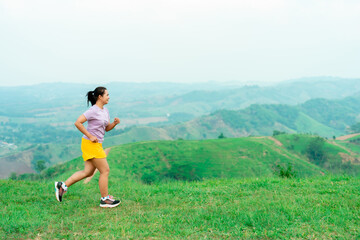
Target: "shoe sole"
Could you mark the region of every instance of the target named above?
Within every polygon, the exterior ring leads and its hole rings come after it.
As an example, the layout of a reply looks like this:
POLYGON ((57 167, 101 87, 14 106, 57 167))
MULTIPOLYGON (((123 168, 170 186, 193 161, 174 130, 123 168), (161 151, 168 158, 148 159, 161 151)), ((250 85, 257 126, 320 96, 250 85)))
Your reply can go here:
POLYGON ((55 194, 57 201, 61 202, 61 200, 59 194, 59 189, 57 187, 57 183, 59 182, 55 182, 55 194))
POLYGON ((100 207, 105 208, 112 208, 117 206, 122 202, 118 202, 120 203, 109 205, 111 204, 100 204, 100 207))

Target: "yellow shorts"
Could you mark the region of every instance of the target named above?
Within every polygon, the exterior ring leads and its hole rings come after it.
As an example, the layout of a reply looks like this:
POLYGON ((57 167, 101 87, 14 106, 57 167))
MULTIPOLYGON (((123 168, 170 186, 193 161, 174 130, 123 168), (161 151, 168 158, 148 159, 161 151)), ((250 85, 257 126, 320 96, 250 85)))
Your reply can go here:
POLYGON ((103 149, 102 144, 103 143, 94 143, 91 141, 84 138, 82 138, 81 146, 82 154, 83 152, 82 156, 84 160, 85 161, 86 161, 93 158, 105 158, 107 157, 106 154, 103 149))

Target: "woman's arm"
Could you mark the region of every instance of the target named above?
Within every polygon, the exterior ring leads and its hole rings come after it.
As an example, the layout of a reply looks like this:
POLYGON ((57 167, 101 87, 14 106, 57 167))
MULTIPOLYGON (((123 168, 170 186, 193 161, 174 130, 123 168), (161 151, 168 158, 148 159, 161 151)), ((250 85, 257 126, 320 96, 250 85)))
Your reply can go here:
POLYGON ((120 123, 120 119, 116 117, 114 120, 114 122, 107 125, 105 129, 107 132, 113 129, 116 125, 120 123))
POLYGON ((81 114, 77 120, 76 119, 75 125, 78 129, 81 132, 90 139, 90 141, 94 142, 98 142, 98 139, 94 136, 90 134, 84 126, 83 123, 87 121, 86 117, 82 114, 82 116, 81 114))

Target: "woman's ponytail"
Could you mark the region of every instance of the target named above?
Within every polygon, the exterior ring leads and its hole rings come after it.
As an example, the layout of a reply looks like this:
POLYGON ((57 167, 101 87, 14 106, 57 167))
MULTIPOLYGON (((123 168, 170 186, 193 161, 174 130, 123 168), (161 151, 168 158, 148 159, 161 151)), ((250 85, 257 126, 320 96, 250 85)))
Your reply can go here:
POLYGON ((90 91, 86 94, 87 98, 87 105, 89 105, 89 101, 93 107, 94 104, 95 105, 97 100, 100 95, 102 96, 104 93, 106 89, 105 87, 97 87, 94 91, 90 91))

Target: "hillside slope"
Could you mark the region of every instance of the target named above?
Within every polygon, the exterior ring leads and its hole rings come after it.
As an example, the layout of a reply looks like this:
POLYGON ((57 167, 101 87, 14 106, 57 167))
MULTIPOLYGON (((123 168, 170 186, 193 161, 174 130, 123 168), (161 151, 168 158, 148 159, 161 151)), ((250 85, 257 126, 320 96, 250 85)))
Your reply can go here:
MULTIPOLYGON (((327 173, 327 169, 310 162, 306 156, 291 151, 286 146, 282 146, 278 140, 267 137, 247 137, 245 138, 234 138, 194 141, 183 140, 171 141, 152 141, 127 144, 112 147, 108 159, 112 174, 115 174, 118 178, 134 180, 149 183, 167 180, 199 180, 213 178, 236 178, 270 176, 276 175, 277 165, 286 167, 292 165, 298 177, 319 175, 327 173)), ((75 170, 83 168, 83 162, 80 157, 68 162, 51 167, 45 170, 39 175, 21 175, 18 179, 41 178, 49 178, 56 177, 59 179, 65 179, 71 175, 75 170)))
POLYGON ((194 120, 176 125, 163 127, 169 132, 168 135, 174 138, 179 137, 186 139, 204 139, 217 137, 222 131, 226 136, 235 137, 254 135, 272 135, 274 130, 283 131, 290 133, 315 133, 321 136, 331 138, 334 136, 344 135, 348 127, 356 123, 360 112, 360 95, 355 95, 339 100, 314 99, 296 106, 272 104, 255 104, 241 110, 236 111, 230 110, 220 110, 206 116, 203 116, 194 120))

